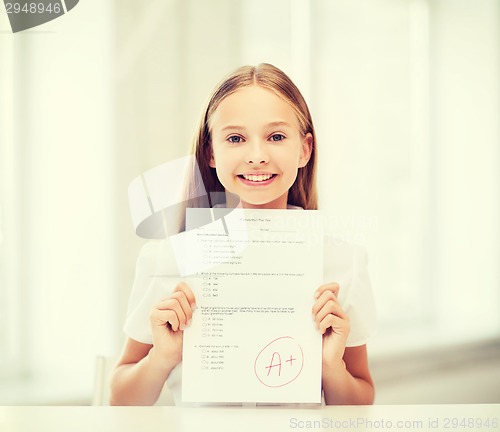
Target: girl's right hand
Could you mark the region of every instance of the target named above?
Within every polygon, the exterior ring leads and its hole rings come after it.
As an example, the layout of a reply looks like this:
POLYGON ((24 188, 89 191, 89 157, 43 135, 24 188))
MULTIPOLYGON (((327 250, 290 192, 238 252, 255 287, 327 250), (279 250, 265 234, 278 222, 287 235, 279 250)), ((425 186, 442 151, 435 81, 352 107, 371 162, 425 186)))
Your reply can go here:
POLYGON ((150 315, 150 320, 152 331, 154 356, 172 363, 176 365, 182 360, 183 329, 190 324, 193 312, 196 307, 196 302, 195 297, 192 291, 186 283, 180 282, 170 296, 156 304, 153 308, 150 315))

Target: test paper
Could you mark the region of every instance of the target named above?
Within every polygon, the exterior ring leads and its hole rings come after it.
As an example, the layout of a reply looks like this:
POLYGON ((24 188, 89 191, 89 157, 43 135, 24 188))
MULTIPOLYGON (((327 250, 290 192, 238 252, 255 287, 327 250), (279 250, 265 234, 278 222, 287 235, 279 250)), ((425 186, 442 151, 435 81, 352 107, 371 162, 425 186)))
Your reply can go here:
MULTIPOLYGON (((258 403, 319 403, 321 399, 321 356, 322 338, 311 316, 315 290, 322 284, 323 268, 323 233, 319 211, 233 209, 223 217, 172 239, 182 276, 186 276, 197 300, 197 307, 191 325, 184 331, 182 381, 182 402, 213 403, 253 402, 258 403)), ((206 219, 208 209, 187 209, 187 227, 193 224, 193 220, 206 219)))

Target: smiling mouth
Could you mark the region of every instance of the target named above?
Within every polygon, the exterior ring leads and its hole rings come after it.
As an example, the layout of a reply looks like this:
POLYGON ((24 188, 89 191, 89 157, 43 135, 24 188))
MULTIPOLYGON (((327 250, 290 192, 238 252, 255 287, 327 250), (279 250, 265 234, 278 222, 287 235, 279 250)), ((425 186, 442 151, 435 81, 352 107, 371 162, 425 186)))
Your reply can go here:
POLYGON ((238 175, 238 177, 246 180, 252 182, 258 183, 267 181, 277 176, 277 174, 240 174, 242 175, 238 175))

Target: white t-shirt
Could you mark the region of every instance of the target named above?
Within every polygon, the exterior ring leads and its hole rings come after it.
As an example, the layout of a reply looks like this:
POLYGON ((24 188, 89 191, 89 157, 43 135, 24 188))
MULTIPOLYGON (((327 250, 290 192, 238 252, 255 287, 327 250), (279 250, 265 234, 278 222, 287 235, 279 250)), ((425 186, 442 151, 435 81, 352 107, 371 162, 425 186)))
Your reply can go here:
MULTIPOLYGON (((363 346, 375 332, 377 323, 376 312, 373 294, 367 269, 368 260, 366 250, 362 247, 338 241, 333 236, 324 236, 324 272, 323 283, 337 282, 340 287, 338 298, 339 303, 350 320, 350 333, 347 340, 346 347, 363 346)), ((149 316, 153 306, 172 292, 180 281, 185 279, 178 276, 178 271, 173 251, 168 240, 146 242, 141 250, 137 261, 135 279, 128 306, 127 318, 124 327, 125 334, 132 339, 147 344, 153 344, 149 316)), ((177 405, 181 405, 182 362, 171 373, 167 380, 167 384, 174 398, 177 405)), ((311 287, 312 293, 319 287, 311 287)), ((161 404, 161 398, 157 403, 161 404)))

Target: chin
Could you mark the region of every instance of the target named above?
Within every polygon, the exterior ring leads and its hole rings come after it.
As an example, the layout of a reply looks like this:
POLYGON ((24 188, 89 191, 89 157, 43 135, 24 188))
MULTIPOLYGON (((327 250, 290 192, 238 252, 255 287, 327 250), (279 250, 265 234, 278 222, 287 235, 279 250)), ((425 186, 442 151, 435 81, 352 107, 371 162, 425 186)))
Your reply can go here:
POLYGON ((243 197, 241 200, 245 205, 250 206, 258 207, 271 208, 277 208, 278 204, 279 198, 268 199, 256 200, 255 199, 251 200, 245 200, 243 197))

